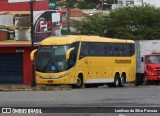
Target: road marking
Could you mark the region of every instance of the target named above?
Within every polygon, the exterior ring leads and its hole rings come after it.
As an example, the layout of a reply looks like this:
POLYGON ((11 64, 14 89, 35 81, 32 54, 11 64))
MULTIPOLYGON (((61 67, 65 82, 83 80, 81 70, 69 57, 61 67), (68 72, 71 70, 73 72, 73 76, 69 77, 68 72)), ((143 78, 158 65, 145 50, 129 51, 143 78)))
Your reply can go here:
POLYGON ((126 115, 120 114, 117 116, 124 116, 126 115))

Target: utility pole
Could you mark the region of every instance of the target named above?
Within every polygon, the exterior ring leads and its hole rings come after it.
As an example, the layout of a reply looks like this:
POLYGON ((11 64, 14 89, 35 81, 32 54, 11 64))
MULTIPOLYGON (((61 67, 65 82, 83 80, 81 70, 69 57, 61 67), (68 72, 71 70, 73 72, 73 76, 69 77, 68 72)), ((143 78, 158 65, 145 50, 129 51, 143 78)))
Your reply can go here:
MULTIPOLYGON (((32 46, 32 50, 34 50, 34 30, 33 17, 33 8, 35 0, 31 0, 30 3, 30 20, 31 32, 31 36, 32 46)), ((35 67, 34 68, 35 63, 33 59, 32 61, 32 81, 31 86, 34 87, 36 86, 35 75, 35 69, 34 71, 35 67)))
POLYGON ((70 33, 70 7, 72 3, 72 1, 68 1, 67 4, 67 29, 69 35, 70 33))
POLYGON ((143 0, 141 0, 142 6, 144 6, 144 4, 143 0))
POLYGON ((104 0, 102 0, 101 4, 102 6, 102 16, 103 14, 104 4, 104 0))

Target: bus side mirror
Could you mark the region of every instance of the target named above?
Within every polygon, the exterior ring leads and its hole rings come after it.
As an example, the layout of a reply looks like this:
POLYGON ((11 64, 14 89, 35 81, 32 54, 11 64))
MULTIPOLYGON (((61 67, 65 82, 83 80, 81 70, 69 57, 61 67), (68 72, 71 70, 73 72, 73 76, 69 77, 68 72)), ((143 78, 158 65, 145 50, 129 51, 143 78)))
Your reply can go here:
POLYGON ((70 48, 66 53, 66 60, 68 60, 70 56, 71 51, 72 51, 76 48, 72 47, 74 48, 70 48))
POLYGON ((144 62, 144 58, 142 56, 141 58, 141 62, 144 62))
POLYGON ((37 49, 36 49, 32 51, 30 55, 30 58, 32 62, 34 59, 34 55, 37 51, 37 49))

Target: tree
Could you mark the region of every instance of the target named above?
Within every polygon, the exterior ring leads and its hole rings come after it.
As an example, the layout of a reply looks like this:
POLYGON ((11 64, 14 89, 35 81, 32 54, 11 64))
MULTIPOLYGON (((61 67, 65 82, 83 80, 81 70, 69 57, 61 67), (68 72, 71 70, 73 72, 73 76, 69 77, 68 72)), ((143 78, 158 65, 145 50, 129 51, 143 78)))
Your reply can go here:
POLYGON ((86 9, 91 9, 96 8, 99 3, 99 0, 67 0, 63 1, 60 1, 56 4, 60 6, 65 6, 70 8, 74 8, 77 7, 75 8, 86 9))
POLYGON ((132 39, 148 39, 146 40, 153 39, 160 39, 160 32, 159 34, 160 28, 160 9, 158 9, 152 6, 147 5, 143 7, 136 7, 138 6, 133 7, 119 8, 121 9, 114 10, 110 12, 110 20, 108 32, 106 35, 107 36, 119 38, 132 39), (110 34, 110 32, 114 33, 114 35, 112 34, 110 34))
POLYGON ((103 16, 94 16, 88 17, 84 19, 81 21, 74 22, 73 24, 77 31, 81 32, 81 34, 91 34, 109 37, 116 38, 131 39, 135 40, 140 39, 152 40, 150 39, 160 39, 160 9, 154 7, 152 6, 147 5, 140 7, 141 6, 127 7, 121 8, 114 10, 110 11, 109 15, 103 16), (78 26, 79 24, 79 28, 78 26))
POLYGON ((96 8, 98 3, 99 3, 99 0, 85 0, 83 1, 79 1, 77 7, 81 9, 91 9, 96 8))
POLYGON ((104 20, 102 16, 98 16, 94 15, 92 16, 88 16, 80 21, 72 21, 72 26, 76 28, 76 33, 74 34, 78 34, 91 35, 99 35, 103 36, 103 31, 104 31, 106 26, 104 25, 104 21, 101 20, 104 20))

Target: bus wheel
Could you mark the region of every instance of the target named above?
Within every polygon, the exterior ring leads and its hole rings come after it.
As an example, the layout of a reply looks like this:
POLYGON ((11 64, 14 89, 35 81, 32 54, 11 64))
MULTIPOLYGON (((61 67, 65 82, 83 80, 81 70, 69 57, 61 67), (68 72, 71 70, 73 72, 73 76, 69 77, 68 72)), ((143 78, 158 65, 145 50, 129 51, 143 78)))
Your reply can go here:
POLYGON ((77 84, 73 84, 72 87, 73 88, 82 88, 83 84, 83 77, 80 75, 78 75, 77 80, 77 84))
POLYGON ((124 87, 124 82, 125 84, 124 77, 121 77, 120 80, 120 84, 119 85, 120 87, 124 87))
POLYGON ((124 87, 125 81, 125 77, 124 73, 120 79, 119 77, 119 83, 120 81, 119 85, 120 87, 124 87))
POLYGON ((115 77, 114 81, 114 85, 115 87, 119 87, 120 85, 120 79, 118 74, 116 74, 115 77))

